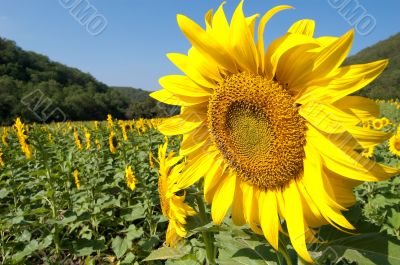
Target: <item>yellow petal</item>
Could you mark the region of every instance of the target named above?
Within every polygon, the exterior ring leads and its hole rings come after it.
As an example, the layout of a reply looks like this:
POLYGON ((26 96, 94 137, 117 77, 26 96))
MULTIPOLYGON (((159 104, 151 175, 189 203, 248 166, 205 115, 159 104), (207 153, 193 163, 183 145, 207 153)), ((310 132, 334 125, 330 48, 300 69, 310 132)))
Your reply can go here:
POLYGON ((193 46, 207 59, 228 70, 232 73, 236 73, 236 66, 234 60, 224 46, 221 45, 216 38, 209 33, 204 30, 198 25, 190 19, 182 15, 178 15, 177 18, 178 24, 184 34, 188 39, 193 46))
POLYGON ((321 50, 319 54, 314 63, 314 70, 313 76, 318 76, 325 75, 334 70, 338 68, 343 62, 347 56, 351 48, 354 36, 354 30, 350 30, 350 31, 343 35, 336 41, 330 45, 321 50))
POLYGON ((201 126, 187 134, 184 135, 181 143, 180 150, 179 154, 185 156, 196 151, 200 148, 207 148, 206 146, 210 145, 209 140, 209 134, 207 126, 201 126))
POLYGON ((328 135, 318 131, 313 126, 308 126, 307 135, 307 142, 313 145, 319 152, 323 159, 325 166, 332 171, 344 177, 356 180, 365 181, 378 181, 387 179, 400 172, 399 170, 377 163, 374 161, 363 157, 357 152, 353 151, 354 146, 347 144, 347 139, 330 137, 328 135))
POLYGON ((260 73, 264 73, 265 71, 265 66, 264 59, 265 61, 264 55, 265 57, 264 37, 265 27, 269 20, 277 13, 283 10, 293 8, 292 6, 284 5, 274 7, 264 14, 264 15, 261 19, 258 28, 258 33, 257 48, 260 58, 259 56, 260 64, 260 73))
POLYGON ((197 128, 203 124, 206 120, 206 114, 204 113, 193 111, 190 107, 186 107, 188 108, 182 109, 182 114, 168 118, 167 118, 158 126, 158 130, 165 135, 174 135, 185 134, 197 128))
POLYGON ((206 26, 206 31, 209 32, 211 31, 212 23, 213 14, 213 10, 211 9, 207 11, 204 17, 205 22, 206 26))
POLYGON ((322 216, 320 211, 308 193, 305 187, 305 184, 303 184, 303 180, 299 180, 297 184, 302 201, 303 210, 305 222, 309 225, 313 227, 319 227, 328 223, 323 216, 322 216))
POLYGON ((341 133, 346 132, 347 126, 355 126, 362 121, 354 115, 350 115, 331 105, 322 103, 315 101, 310 101, 299 108, 299 114, 318 129, 330 134, 341 133))
POLYGON ((186 106, 190 106, 198 104, 205 102, 207 102, 209 98, 208 96, 206 97, 196 98, 176 95, 164 89, 150 93, 150 97, 151 97, 163 103, 171 105, 186 106))
POLYGON ((315 21, 313 20, 308 19, 304 19, 296 22, 292 25, 288 31, 290 33, 295 33, 305 35, 312 37, 313 37, 314 32, 315 28, 315 21))
POLYGON ((333 105, 338 108, 347 113, 355 115, 362 121, 367 120, 371 120, 377 118, 380 114, 379 105, 372 100, 363 97, 357 96, 346 96, 334 102, 333 105))
POLYGON ((320 47, 319 43, 314 43, 308 43, 299 45, 289 49, 287 52, 283 53, 279 59, 276 69, 276 79, 282 84, 287 84, 287 87, 291 94, 295 96, 298 94, 298 87, 296 88, 295 84, 305 76, 307 76, 307 74, 312 72, 313 65, 312 63, 317 55, 316 48, 320 47))
POLYGON ((326 190, 335 201, 339 204, 346 208, 351 206, 356 203, 356 198, 353 193, 353 188, 359 185, 364 182, 346 178, 335 173, 325 167, 324 166, 323 179, 325 184, 326 190))
POLYGON ((307 85, 303 84, 304 90, 296 96, 298 98, 295 103, 303 104, 312 100, 320 101, 328 103, 332 103, 346 96, 359 90, 370 83, 379 76, 387 65, 388 61, 386 60, 382 60, 371 63, 358 65, 353 65, 340 68, 335 76, 324 79, 318 80, 307 85))
POLYGON ((321 36, 323 37, 316 38, 316 40, 320 45, 325 47, 330 45, 336 41, 337 41, 338 37, 328 36, 321 36))
POLYGON ((202 70, 197 67, 198 63, 194 63, 192 58, 183 54, 174 53, 171 53, 167 54, 168 59, 192 80, 198 84, 204 87, 209 88, 214 88, 216 84, 212 80, 207 77, 202 75, 200 71, 202 70))
POLYGON ((208 203, 211 202, 211 197, 212 199, 210 192, 212 190, 217 186, 218 186, 222 178, 222 176, 225 170, 225 167, 223 158, 218 155, 217 155, 212 166, 211 167, 208 172, 206 172, 204 179, 204 194, 205 198, 208 203))
POLYGON ((275 192, 275 195, 277 200, 278 210, 279 216, 283 219, 285 219, 285 205, 283 196, 282 192, 275 192))
POLYGON ((260 214, 260 223, 263 233, 265 237, 274 249, 278 250, 279 228, 280 222, 279 224, 279 219, 277 205, 277 200, 274 191, 262 191, 259 198, 260 200, 260 208, 259 206, 260 214))
MULTIPOLYGON (((296 91, 305 90, 309 87, 311 83, 316 82, 322 82, 318 80, 327 80, 332 77, 336 75, 338 71, 338 67, 342 64, 350 50, 354 36, 354 30, 351 30, 327 46, 323 46, 314 50, 317 52, 317 56, 309 59, 309 64, 313 66, 312 70, 308 71, 308 69, 292 83, 292 89, 296 91)), ((324 91, 325 95, 327 93, 325 89, 324 91)), ((317 40, 314 41, 319 44, 317 40)))
POLYGON ((241 188, 239 184, 240 183, 240 179, 237 180, 237 184, 235 187, 235 191, 234 198, 232 206, 232 219, 234 224, 238 226, 242 226, 246 223, 243 212, 244 212, 243 201, 243 193, 241 188))
POLYGON ((237 63, 241 66, 242 69, 248 71, 252 73, 257 73, 258 69, 258 55, 256 47, 251 32, 248 27, 246 21, 243 11, 242 7, 243 5, 243 1, 241 1, 234 13, 232 18, 230 30, 230 41, 232 49, 233 54, 236 59, 237 63))
POLYGON ((391 137, 392 135, 391 133, 373 130, 367 128, 363 128, 358 126, 354 126, 352 127, 348 127, 347 130, 360 144, 363 148, 367 148, 375 146, 383 142, 391 137))
POLYGON ((258 234, 263 234, 262 230, 256 225, 259 223, 258 199, 257 201, 258 196, 258 192, 259 193, 257 188, 244 182, 241 183, 241 188, 243 192, 243 212, 246 223, 248 223, 250 227, 253 231, 254 232, 258 234))
POLYGON ((214 157, 219 153, 215 151, 213 152, 205 152, 201 154, 197 157, 187 162, 187 166, 181 174, 179 181, 172 185, 170 192, 174 193, 180 190, 185 189, 192 185, 196 182, 208 172, 214 162, 214 157))
POLYGON ((299 255, 307 262, 312 263, 313 261, 311 257, 308 252, 306 245, 306 229, 309 229, 305 225, 303 215, 303 211, 301 203, 301 198, 297 189, 296 181, 292 181, 286 189, 284 189, 283 193, 285 205, 285 216, 290 239, 294 248, 299 255))
MULTIPOLYGON (((273 41, 268 48, 265 57, 265 73, 269 79, 275 76, 280 58, 287 52, 298 46, 305 45, 313 45, 318 48, 318 45, 314 39, 305 35, 299 34, 291 34, 289 33, 273 41)), ((283 80, 279 80, 282 82, 283 80)))
POLYGON ((333 200, 333 199, 328 196, 323 183, 322 170, 322 166, 320 158, 318 154, 314 148, 310 145, 305 145, 306 158, 304 161, 304 176, 302 180, 306 189, 312 200, 318 208, 320 212, 325 219, 334 226, 340 229, 337 225, 349 229, 355 229, 345 218, 341 213, 339 209, 344 209, 333 200))
POLYGON ((259 16, 259 14, 256 14, 245 18, 246 22, 247 25, 251 33, 252 39, 254 39, 255 24, 256 20, 259 16))
POLYGON ((168 75, 160 78, 159 82, 162 87, 172 93, 184 96, 193 97, 206 97, 212 95, 212 90, 200 86, 192 81, 188 76, 176 75, 168 75))
POLYGON ((229 45, 229 25, 224 12, 223 7, 225 3, 225 1, 221 3, 221 4, 217 10, 213 18, 212 23, 212 34, 215 38, 219 40, 224 47, 228 47, 229 45))
POLYGON ((198 50, 193 47, 189 49, 188 56, 190 60, 193 65, 198 71, 202 76, 209 80, 211 79, 213 81, 212 83, 218 82, 222 81, 221 73, 220 73, 219 69, 214 63, 210 63, 198 50))
POLYGON ((224 176, 226 177, 223 179, 214 196, 211 209, 211 213, 213 221, 217 224, 221 224, 228 210, 232 203, 235 191, 236 181, 236 174, 231 173, 224 176))

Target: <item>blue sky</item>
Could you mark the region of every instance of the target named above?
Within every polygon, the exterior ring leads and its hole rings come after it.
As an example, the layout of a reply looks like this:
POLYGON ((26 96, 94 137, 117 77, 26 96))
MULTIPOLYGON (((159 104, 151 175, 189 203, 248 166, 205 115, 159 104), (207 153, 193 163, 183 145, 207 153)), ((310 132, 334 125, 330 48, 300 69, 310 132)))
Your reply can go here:
MULTIPOLYGON (((30 0, 0 0, 0 36, 13 40, 22 48, 44 54, 54 60, 90 73, 99 80, 109 85, 130 86, 156 91, 159 87, 158 80, 162 75, 180 73, 167 59, 165 54, 169 52, 186 52, 189 47, 189 43, 180 31, 176 23, 176 13, 182 13, 202 24, 204 13, 211 8, 216 9, 222 1, 200 0, 46 0, 34 1, 30 0), (107 21, 107 26, 99 35, 93 35, 70 14, 67 4, 72 5, 85 1, 97 10, 93 14, 98 21, 86 20, 92 24, 91 32, 95 33, 102 29, 102 22, 107 21)), ((282 4, 294 5, 297 9, 280 12, 268 25, 266 36, 268 42, 283 34, 294 21, 304 18, 311 18, 317 21, 316 35, 340 35, 352 28, 352 24, 358 26, 360 30, 356 34, 352 54, 400 31, 399 0, 388 0, 382 1, 370 0, 246 0, 244 7, 245 15, 257 13, 262 14, 275 5, 282 4), (339 13, 340 8, 347 5, 350 9, 358 4, 364 9, 364 14, 356 14, 351 21, 339 13), (356 23, 361 19, 365 24, 356 23)), ((226 14, 230 17, 239 0, 228 0, 225 6, 226 14)))

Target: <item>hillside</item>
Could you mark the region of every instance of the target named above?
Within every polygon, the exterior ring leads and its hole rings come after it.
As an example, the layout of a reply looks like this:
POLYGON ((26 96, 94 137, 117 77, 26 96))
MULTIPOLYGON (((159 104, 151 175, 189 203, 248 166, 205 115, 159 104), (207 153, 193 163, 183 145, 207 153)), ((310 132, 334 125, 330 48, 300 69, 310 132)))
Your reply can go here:
POLYGON ((134 101, 141 101, 146 100, 149 96, 150 92, 141 89, 129 87, 110 87, 113 89, 117 90, 123 97, 128 98, 134 101))
POLYGON ((128 119, 140 117, 151 117, 163 115, 166 111, 159 108, 159 104, 149 97, 149 92, 143 90, 131 88, 112 88, 98 81, 94 77, 75 68, 68 67, 62 64, 51 61, 48 57, 21 49, 12 41, 0 38, 0 125, 8 125, 18 116, 22 117, 25 122, 48 122, 66 119, 71 120, 103 120, 108 113, 119 119, 128 119))
POLYGON ((386 99, 395 98, 400 99, 400 33, 399 33, 391 37, 363 50, 346 60, 346 64, 354 64, 365 63, 388 58, 389 60, 389 64, 386 70, 375 81, 365 88, 361 90, 358 94, 366 97, 378 99, 386 99))

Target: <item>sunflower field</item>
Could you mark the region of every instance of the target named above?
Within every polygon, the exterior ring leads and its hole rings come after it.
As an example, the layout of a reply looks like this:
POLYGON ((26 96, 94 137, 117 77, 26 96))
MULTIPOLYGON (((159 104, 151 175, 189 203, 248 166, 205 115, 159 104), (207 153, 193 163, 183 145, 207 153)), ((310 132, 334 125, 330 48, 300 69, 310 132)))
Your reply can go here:
POLYGON ((362 64, 344 65, 355 36, 355 28, 339 36, 314 37, 316 22, 310 18, 295 21, 282 36, 265 45, 264 34, 268 22, 276 14, 294 7, 283 4, 272 8, 257 20, 259 14, 244 16, 242 0, 237 6, 229 23, 222 3, 216 11, 210 10, 204 15, 205 28, 183 14, 177 14, 178 26, 191 45, 187 53, 170 53, 166 56, 184 75, 165 75, 159 79, 161 89, 150 94, 152 98, 180 110, 179 115, 154 119, 116 120, 109 114, 105 121, 71 122, 44 124, 29 124, 17 117, 12 126, 1 128, 0 161, 0 264, 226 264, 276 264, 281 265, 310 264, 373 265, 400 264, 400 106, 399 100, 376 101, 353 94, 375 80, 390 63, 384 58, 362 64))
MULTIPOLYGON (((179 137, 165 137, 156 130, 160 120, 115 121, 110 115, 107 121, 42 124, 24 124, 18 118, 14 126, 1 128, 2 138, 0 153, 0 250, 1 264, 203 264, 207 261, 218 264, 298 264, 299 259, 285 234, 280 235, 280 251, 276 252, 263 237, 252 232, 248 226, 237 227, 227 218, 218 226, 211 222, 209 206, 204 203, 202 189, 195 185, 176 195, 177 204, 170 203, 169 207, 180 207, 186 211, 181 233, 167 236, 175 218, 163 215, 161 182, 162 170, 173 165, 174 154, 181 140, 179 137)), ((318 230, 318 241, 312 243, 309 248, 317 264, 398 264, 400 260, 400 207, 400 179, 395 177, 387 181, 362 184, 355 189, 357 204, 344 214, 358 230, 351 234, 341 232, 329 226, 324 226, 318 230)), ((392 147, 400 153, 399 144, 388 141, 366 154, 375 160, 396 167, 400 166, 399 153, 395 154, 389 151, 392 147)), ((387 120, 380 130, 396 132, 400 117, 399 102, 380 102, 383 119, 387 120)))

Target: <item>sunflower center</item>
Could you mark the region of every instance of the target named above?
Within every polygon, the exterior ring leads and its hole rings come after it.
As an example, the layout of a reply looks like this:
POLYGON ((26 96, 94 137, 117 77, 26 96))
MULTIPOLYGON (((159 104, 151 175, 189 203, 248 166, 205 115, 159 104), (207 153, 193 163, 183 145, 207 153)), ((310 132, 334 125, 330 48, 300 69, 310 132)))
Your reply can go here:
POLYGON ((228 109, 228 115, 226 119, 227 130, 231 136, 232 143, 236 150, 247 157, 259 157, 272 147, 271 143, 273 139, 273 128, 271 127, 267 117, 258 107, 241 102, 232 104, 228 109))
POLYGON ((208 112, 208 126, 214 142, 228 163, 238 174, 242 180, 263 190, 278 188, 284 186, 294 179, 300 177, 303 171, 303 166, 306 125, 304 119, 300 116, 292 98, 285 88, 277 82, 268 80, 263 77, 245 73, 240 73, 227 78, 219 84, 209 103, 208 112))
POLYGON ((396 141, 394 145, 395 149, 399 151, 400 151, 400 141, 396 141))

